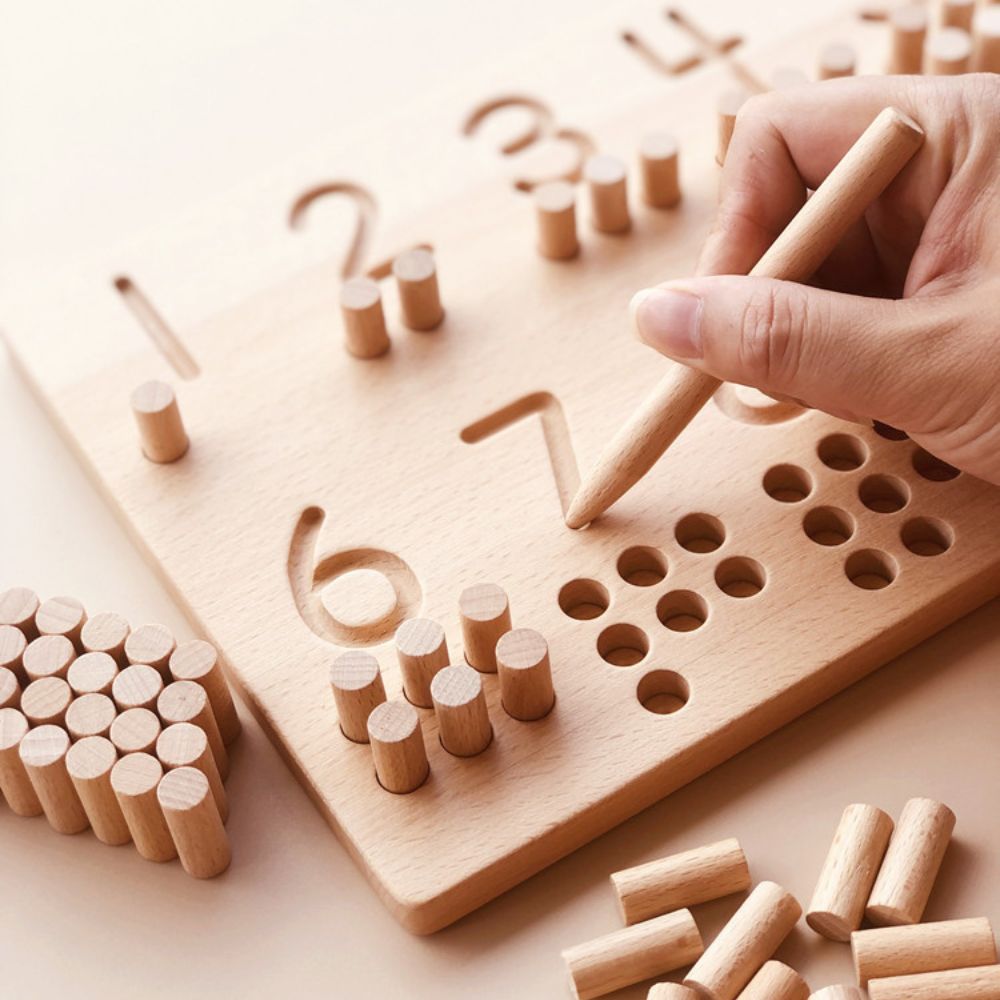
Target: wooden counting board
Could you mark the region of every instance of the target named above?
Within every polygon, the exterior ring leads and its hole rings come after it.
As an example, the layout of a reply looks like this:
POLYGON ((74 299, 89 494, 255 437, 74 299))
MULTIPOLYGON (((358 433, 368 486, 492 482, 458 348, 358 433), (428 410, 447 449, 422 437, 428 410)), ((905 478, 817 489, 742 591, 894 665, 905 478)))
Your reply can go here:
POLYGON ((250 707, 394 915, 418 934, 449 924, 797 716, 1000 591, 1000 491, 951 470, 913 445, 726 385, 637 489, 585 532, 570 532, 562 520, 579 475, 668 364, 632 340, 625 308, 634 290, 690 271, 715 209, 716 102, 721 92, 791 65, 812 73, 820 46, 831 39, 854 42, 864 71, 882 66, 886 28, 849 18, 804 37, 745 54, 718 24, 700 28, 645 4, 630 15, 601 15, 450 92, 395 111, 382 121, 148 240, 92 261, 7 316, 5 334, 24 372, 186 611, 221 649, 250 707), (444 624, 453 660, 461 659, 457 595, 474 582, 496 582, 509 593, 514 625, 538 629, 551 645, 556 708, 540 722, 517 722, 501 708, 494 674, 483 677, 495 736, 485 753, 458 759, 441 748, 432 711, 421 709, 431 777, 413 794, 391 795, 376 784, 369 749, 339 732, 328 678, 331 661, 344 648, 367 648, 379 659, 390 699, 402 697, 391 637, 402 620, 419 614, 444 624), (680 138, 684 202, 664 212, 641 205, 633 182, 631 231, 607 236, 588 228, 584 188, 577 188, 582 252, 569 262, 537 255, 529 189, 546 171, 576 177, 583 153, 600 149, 632 162, 642 135, 664 127, 680 138), (159 466, 142 457, 128 408, 131 390, 151 377, 174 383, 192 446, 179 462, 159 466), (386 261, 412 245, 433 246, 447 317, 436 331, 410 332, 399 323, 386 261), (338 294, 341 277, 364 272, 382 281, 392 348, 367 362, 342 351, 338 294))

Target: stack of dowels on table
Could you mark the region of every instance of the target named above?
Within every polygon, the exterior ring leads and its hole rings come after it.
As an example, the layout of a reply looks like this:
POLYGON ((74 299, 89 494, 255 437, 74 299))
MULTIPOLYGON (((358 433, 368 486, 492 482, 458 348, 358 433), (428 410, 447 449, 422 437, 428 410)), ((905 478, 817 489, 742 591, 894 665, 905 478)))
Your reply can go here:
POLYGON ((133 630, 119 614, 105 613, 89 618, 81 602, 66 597, 41 602, 27 587, 0 592, 0 790, 13 812, 23 816, 45 815, 53 829, 70 835, 91 828, 101 842, 116 845, 133 842, 141 857, 163 862, 178 857, 187 873, 202 878, 218 875, 229 866, 230 848, 223 824, 229 812, 222 781, 228 772, 228 745, 240 734, 240 723, 215 647, 199 639, 179 644, 163 625, 143 625, 133 630))
POLYGON ((888 67, 889 73, 910 74, 929 73, 939 75, 954 75, 970 72, 1000 72, 1000 7, 996 3, 977 5, 975 0, 943 0, 939 6, 938 26, 932 31, 932 14, 926 5, 914 3, 895 7, 887 13, 891 32, 891 46, 888 67))

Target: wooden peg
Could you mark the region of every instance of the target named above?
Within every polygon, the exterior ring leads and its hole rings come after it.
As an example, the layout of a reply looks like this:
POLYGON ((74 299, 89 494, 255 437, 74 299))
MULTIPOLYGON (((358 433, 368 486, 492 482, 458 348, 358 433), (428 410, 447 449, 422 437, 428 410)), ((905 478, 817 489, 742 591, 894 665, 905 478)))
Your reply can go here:
POLYGON ((739 996, 739 1000, 808 1000, 810 993, 807 982, 794 970, 778 960, 770 960, 764 964, 739 996))
POLYGON ((395 646, 402 674, 404 691, 407 699, 415 705, 429 709, 433 704, 430 688, 431 682, 436 673, 449 664, 449 655, 445 632, 440 624, 432 620, 417 618, 403 622, 395 634, 395 646))
POLYGON ((377 706, 368 717, 367 727, 377 776, 382 787, 393 793, 402 794, 414 791, 425 782, 429 773, 429 767, 419 717, 415 709, 406 702, 388 701, 377 706))
POLYGON ((866 1000, 864 992, 854 986, 838 984, 826 987, 816 992, 811 995, 811 1000, 866 1000))
POLYGON ((144 624, 132 631, 126 640, 124 650, 128 662, 133 665, 140 664, 151 666, 159 672, 166 684, 170 681, 169 664, 170 658, 176 647, 176 643, 171 630, 161 624, 144 624))
POLYGON ((724 91, 719 97, 717 106, 718 122, 718 130, 716 160, 720 166, 724 164, 725 160, 735 127, 737 115, 741 107, 745 104, 749 97, 748 93, 745 89, 735 88, 724 91))
POLYGON ((856 53, 853 47, 848 44, 839 42, 826 45, 820 52, 818 79, 823 80, 846 77, 854 75, 856 67, 856 53))
POLYGON ((889 16, 892 37, 889 73, 913 75, 922 73, 924 50, 927 34, 928 19, 926 9, 922 6, 914 4, 891 9, 889 16))
POLYGON ((502 636, 496 646, 496 658, 503 709, 512 717, 522 721, 532 721, 542 718, 552 710, 555 698, 552 680, 548 644, 541 634, 531 629, 514 629, 502 636))
POLYGON ((747 860, 737 839, 727 839, 613 873, 611 880, 625 924, 630 925, 660 914, 724 897, 750 888, 751 878, 747 860))
POLYGON ((930 38, 925 51, 928 73, 936 75, 958 75, 969 72, 973 53, 973 41, 971 35, 963 29, 947 27, 942 29, 930 38))
POLYGON ((651 987, 647 995, 647 1000, 698 1000, 697 995, 694 991, 678 983, 658 983, 651 987))
POLYGON ((21 688, 17 677, 13 671, 6 667, 0 667, 0 709, 7 708, 18 708, 20 704, 21 688))
POLYGON ((113 681, 119 672, 117 663, 109 654, 102 652, 89 652, 81 655, 71 663, 65 677, 76 696, 94 693, 110 695, 113 681))
POLYGON ((189 439, 182 420, 178 404, 173 388, 164 382, 153 380, 144 383, 134 390, 131 397, 131 407, 139 432, 143 454, 151 461, 161 464, 169 464, 182 458, 189 449, 189 439))
POLYGON ((985 72, 1000 73, 1000 3, 980 8, 975 15, 973 27, 974 41, 974 50, 971 68, 976 72, 985 72))
POLYGON ((506 593, 498 585, 485 583, 471 586, 463 591, 459 599, 459 608, 462 625, 465 658, 469 665, 482 672, 495 673, 497 669, 496 656, 496 646, 501 637, 511 629, 510 607, 506 593))
POLYGON ((35 623, 40 636, 65 636, 73 645, 77 652, 83 652, 81 633, 87 618, 86 612, 81 602, 71 597, 56 597, 43 601, 35 615, 35 623))
POLYGON ((870 1000, 1000 1000, 1000 964, 980 967, 871 980, 869 984, 868 993, 870 1000))
POLYGON ((168 862, 177 856, 177 851, 157 797, 157 787, 163 775, 163 768, 157 759, 147 753, 131 753, 119 759, 111 771, 111 784, 138 853, 145 859, 157 862, 168 862))
POLYGON ((412 330, 429 331, 439 326, 444 317, 439 291, 435 259, 433 253, 426 248, 418 247, 404 251, 393 260, 392 271, 396 281, 403 323, 412 330))
POLYGON ((373 655, 363 650, 350 650, 336 657, 331 667, 330 680, 341 730, 348 739, 361 743, 368 742, 368 718, 375 708, 387 700, 378 662, 373 655))
POLYGON ((976 9, 976 0, 942 0, 941 7, 941 16, 942 26, 960 28, 967 32, 972 32, 974 16, 976 9))
POLYGON ((447 751, 455 756, 470 757, 479 754, 489 746, 493 735, 480 673, 465 665, 447 667, 437 673, 431 684, 431 693, 442 744, 447 751))
POLYGON ((76 834, 88 828, 89 820, 68 773, 66 759, 70 746, 69 735, 59 726, 44 724, 30 730, 20 741, 19 755, 38 800, 51 827, 62 834, 76 834))
POLYGON ((111 772, 118 758, 116 750, 109 740, 98 734, 81 739, 70 748, 66 757, 66 766, 71 781, 97 839, 108 845, 120 845, 131 841, 131 834, 111 784, 111 772))
POLYGON ((679 910, 564 950, 562 955, 567 967, 574 996, 581 1000, 590 1000, 687 965, 703 953, 703 942, 689 910, 679 910))
POLYGON ((72 692, 67 682, 62 677, 41 677, 30 683, 22 692, 20 708, 32 726, 40 726, 51 725, 62 726, 65 721, 66 712, 73 699, 72 692))
POLYGON ((625 165, 617 158, 603 153, 588 158, 584 165, 583 174, 589 190, 592 226, 600 233, 617 234, 628 231, 631 224, 627 196, 627 177, 625 165))
POLYGON ((112 612, 102 612, 88 619, 81 630, 81 642, 85 652, 99 652, 109 654, 121 668, 128 665, 124 650, 125 643, 130 633, 129 622, 122 616, 112 612))
POLYGON ((538 186, 534 192, 534 199, 537 228, 537 246, 540 254, 548 259, 565 260, 575 257, 579 251, 579 243, 577 231, 575 200, 575 190, 571 184, 561 181, 554 181, 538 186))
POLYGON ((775 883, 767 881, 758 884, 684 979, 684 983, 712 1000, 734 1000, 788 935, 801 915, 801 907, 792 895, 775 883))
POLYGON ((242 727, 233 701, 232 694, 216 649, 212 644, 203 640, 195 639, 179 644, 169 658, 169 671, 174 680, 188 680, 200 684, 206 691, 224 743, 229 746, 239 735, 242 727))
POLYGON ((153 754, 161 731, 161 723, 155 713, 147 708, 137 707, 125 710, 114 719, 110 727, 109 738, 118 751, 122 756, 132 753, 144 753, 153 754))
POLYGON ((23 671, 29 682, 46 677, 66 677, 70 665, 75 658, 76 652, 71 641, 67 637, 60 635, 44 635, 32 640, 25 649, 22 657, 23 671))
POLYGON ((43 810, 19 754, 19 745, 29 730, 29 723, 23 713, 14 708, 2 708, 0 712, 0 791, 13 813, 23 817, 39 816, 43 810))
POLYGON ((231 863, 231 851, 228 838, 208 779, 203 772, 193 767, 180 767, 170 771, 162 778, 157 789, 157 797, 182 865, 188 874, 197 878, 212 878, 224 872, 231 863))
POLYGON ((202 729, 189 723, 182 723, 169 726, 160 733, 155 743, 157 757, 167 771, 182 767, 194 767, 206 775, 223 823, 227 822, 229 811, 227 796, 206 736, 202 729))
POLYGON ((7 625, 0 625, 0 667, 11 671, 20 684, 27 683, 28 679, 23 666, 23 657, 28 645, 27 639, 22 631, 18 627, 7 625))
POLYGON ((156 669, 143 664, 126 667, 114 679, 112 685, 112 697, 121 712, 134 708, 153 709, 164 686, 162 677, 156 669))
POLYGON ((368 278, 358 277, 345 281, 340 290, 340 303, 344 326, 346 349, 355 357, 369 359, 381 356, 389 350, 390 344, 384 315, 380 288, 376 282, 368 278))
POLYGON ((842 815, 806 915, 806 921, 815 932, 831 940, 845 942, 851 940, 851 933, 860 927, 867 902, 887 849, 894 824, 888 815, 873 806, 853 803, 847 807, 842 815))
POLYGON ((38 636, 35 618, 40 602, 34 591, 24 587, 14 587, 0 593, 0 625, 8 625, 19 629, 28 642, 38 636))
POLYGON ((116 718, 117 710, 112 700, 104 694, 96 693, 87 693, 74 699, 66 710, 65 721, 65 728, 74 741, 95 736, 107 737, 112 724, 116 718))
POLYGON ((665 132, 658 132, 645 135, 640 142, 640 157, 643 199, 650 206, 656 208, 669 208, 678 204, 681 196, 679 182, 678 159, 679 146, 675 136, 665 132))
POLYGON ((955 814, 943 804, 926 798, 914 798, 905 804, 866 907, 866 917, 873 924, 880 926, 918 923, 921 919, 955 826, 955 814))
POLYGON ((228 755, 223 742, 205 690, 197 683, 190 681, 174 681, 166 686, 157 699, 157 712, 164 725, 189 722, 201 727, 205 732, 220 774, 224 780, 228 775, 229 766, 228 755))
POLYGON ((856 931, 851 936, 852 953, 859 986, 867 986, 869 980, 993 964, 997 962, 997 950, 992 926, 988 918, 972 918, 856 931))

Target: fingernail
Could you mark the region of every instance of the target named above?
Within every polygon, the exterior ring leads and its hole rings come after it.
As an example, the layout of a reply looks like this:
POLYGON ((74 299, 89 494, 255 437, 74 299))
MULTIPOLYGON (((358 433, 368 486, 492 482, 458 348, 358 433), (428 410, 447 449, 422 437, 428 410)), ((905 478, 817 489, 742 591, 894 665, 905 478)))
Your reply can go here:
POLYGON ((641 340, 672 358, 688 360, 701 358, 703 351, 701 331, 702 301, 697 295, 683 291, 654 288, 640 291, 633 297, 630 308, 635 327, 641 340))

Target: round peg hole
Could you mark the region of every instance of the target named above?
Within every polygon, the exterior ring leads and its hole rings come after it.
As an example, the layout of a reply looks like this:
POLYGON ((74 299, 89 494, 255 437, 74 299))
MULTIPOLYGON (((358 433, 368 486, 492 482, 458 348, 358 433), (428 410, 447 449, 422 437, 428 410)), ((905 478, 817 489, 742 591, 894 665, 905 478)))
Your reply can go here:
POLYGON ((859 486, 858 494, 861 501, 869 510, 880 513, 894 513, 906 506, 910 498, 910 489, 903 480, 893 476, 879 474, 866 477, 859 486))
POLYGON ((625 550, 618 559, 617 570, 622 579, 633 586, 642 587, 654 586, 662 581, 667 575, 668 567, 665 557, 657 550, 651 547, 636 546, 625 550))
POLYGON ((843 544, 853 536, 855 529, 854 519, 847 512, 835 507, 824 506, 812 509, 804 516, 803 525, 805 533, 812 541, 824 546, 835 546, 843 544))
POLYGON ((800 467, 789 464, 781 464, 771 468, 764 474, 763 485, 765 491, 772 499, 784 503, 796 503, 805 499, 811 494, 813 487, 812 479, 808 472, 800 467))
POLYGON ((885 439, 892 441, 897 441, 908 440, 909 436, 906 432, 879 421, 873 421, 873 428, 874 432, 885 439))
POLYGON ((668 715, 677 712, 686 705, 690 697, 689 685, 682 676, 671 670, 657 669, 646 673, 640 680, 637 687, 637 697, 642 707, 653 714, 668 715))
POLYGON ((919 517, 906 522, 901 529, 901 540, 909 551, 919 556, 930 557, 940 555, 949 550, 954 542, 954 530, 946 523, 935 518, 919 517))
POLYGON ((732 557, 720 563, 715 572, 715 580, 720 589, 730 597, 739 598, 751 597, 757 594, 764 588, 766 581, 766 574, 762 565, 755 560, 745 557, 732 557))
POLYGON ((608 589, 596 580, 580 578, 569 582, 562 587, 558 596, 558 602, 561 609, 567 616, 577 620, 591 620, 599 617, 608 609, 610 601, 608 589))
POLYGON ((635 665, 642 661, 649 652, 649 639, 643 630, 631 624, 620 623, 607 627, 598 637, 597 648, 600 655, 606 662, 614 666, 626 667, 635 665))
POLYGON ((847 434, 833 434, 822 439, 817 446, 817 454, 824 465, 837 471, 852 471, 863 465, 868 458, 868 449, 864 442, 855 436, 847 434))
POLYGON ((914 470, 923 478, 932 481, 949 481, 960 475, 959 470, 922 449, 918 449, 914 452, 912 463, 914 470))
POLYGON ((873 549, 865 549, 852 553, 848 558, 845 565, 845 571, 848 578, 855 586, 865 590, 879 590, 889 586, 896 578, 898 570, 895 560, 885 552, 873 549))
POLYGON ((694 591, 672 591, 663 596, 656 605, 657 617, 666 628, 676 632, 689 632, 698 629, 706 622, 709 609, 706 601, 694 591))
POLYGON ((681 547, 690 552, 702 554, 716 551, 723 543, 726 536, 725 528, 719 519, 711 515, 700 513, 693 513, 682 518, 675 527, 675 536, 681 547))

